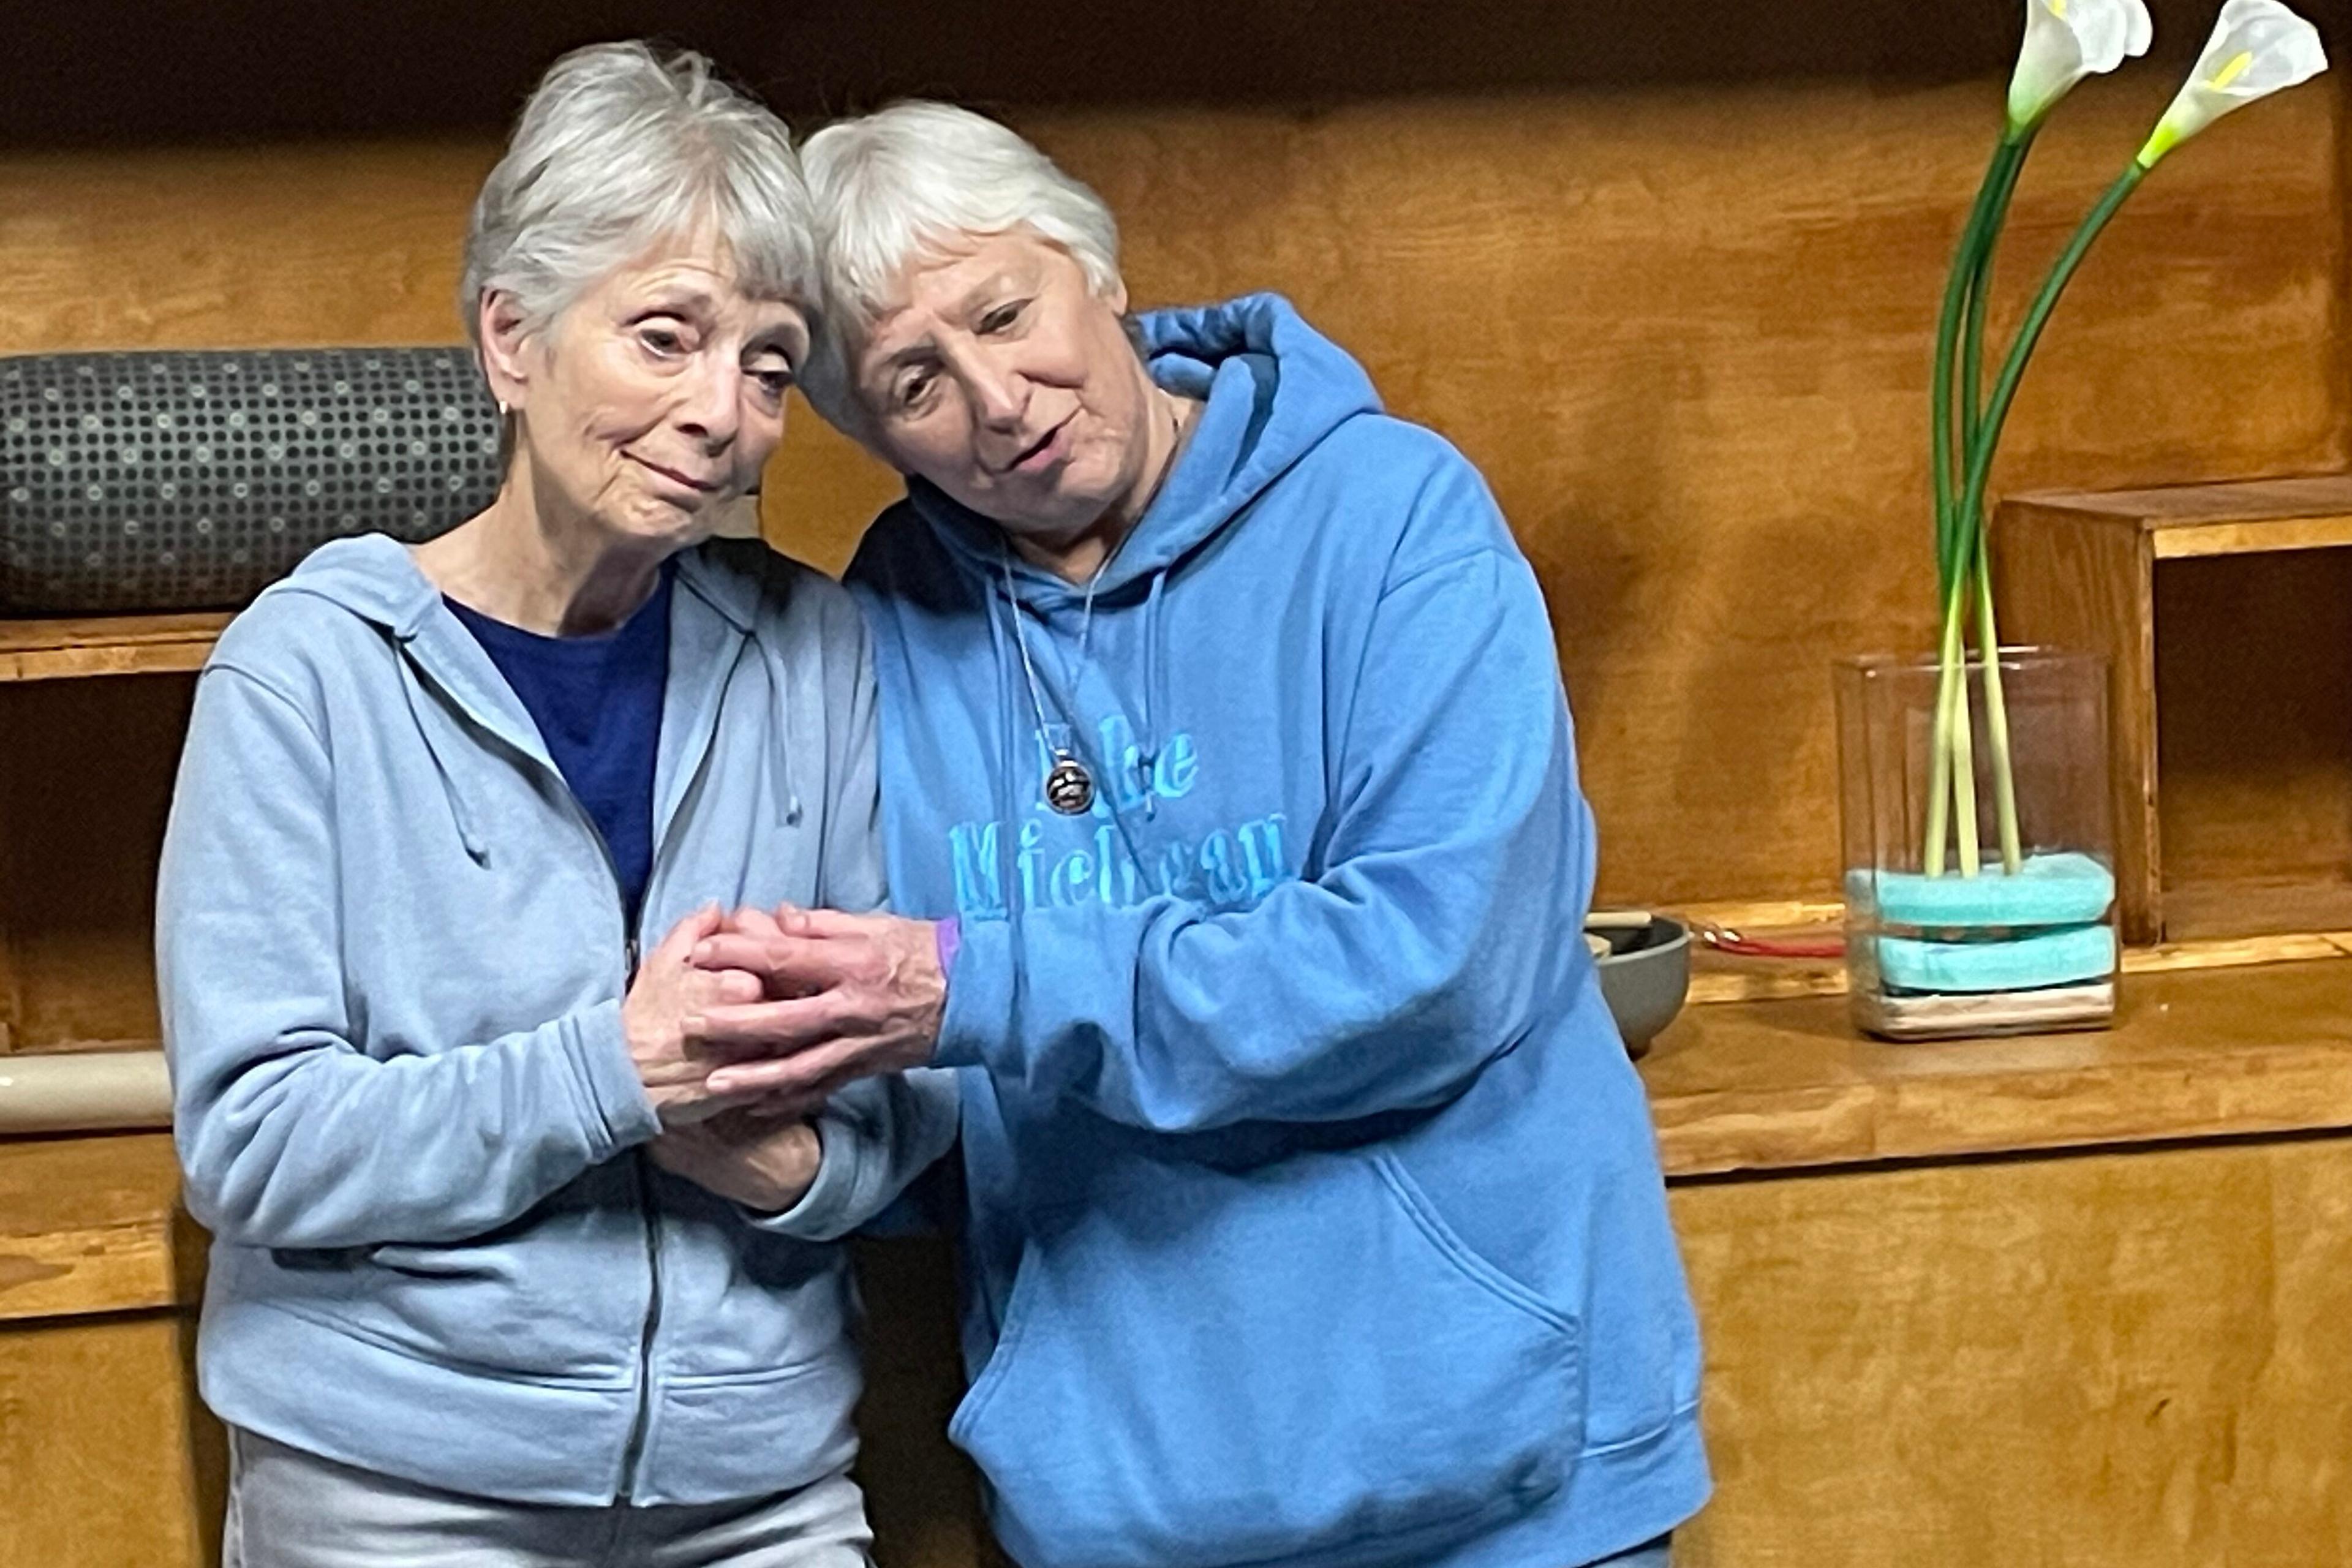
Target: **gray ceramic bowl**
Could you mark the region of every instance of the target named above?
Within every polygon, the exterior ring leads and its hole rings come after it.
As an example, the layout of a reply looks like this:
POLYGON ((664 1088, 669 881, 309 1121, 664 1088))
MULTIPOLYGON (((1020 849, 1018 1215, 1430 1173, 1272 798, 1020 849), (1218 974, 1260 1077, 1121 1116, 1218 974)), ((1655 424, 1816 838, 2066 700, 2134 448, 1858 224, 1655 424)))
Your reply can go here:
POLYGON ((1611 953, 1595 958, 1601 990, 1630 1054, 1639 1057, 1654 1037, 1678 1014, 1686 997, 1690 973, 1690 932, 1674 919, 1657 916, 1646 927, 1594 931, 1611 942, 1611 953))

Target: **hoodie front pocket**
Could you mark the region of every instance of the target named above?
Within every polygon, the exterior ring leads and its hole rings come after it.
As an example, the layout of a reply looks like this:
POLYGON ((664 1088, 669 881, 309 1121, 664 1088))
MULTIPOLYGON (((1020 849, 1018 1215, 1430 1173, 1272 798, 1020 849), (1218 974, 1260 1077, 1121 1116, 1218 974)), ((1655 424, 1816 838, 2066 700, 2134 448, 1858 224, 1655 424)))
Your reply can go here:
POLYGON ((1466 1249, 1383 1154, 1317 1152, 1243 1173, 1140 1162, 1091 1183, 1087 1210, 1034 1226, 997 1348, 950 1428, 994 1487, 1006 1542, 1029 1568, 1231 1568, 1257 1563, 1327 1568, 1433 1553, 1531 1507, 1561 1486, 1581 1435, 1578 1325, 1466 1249))

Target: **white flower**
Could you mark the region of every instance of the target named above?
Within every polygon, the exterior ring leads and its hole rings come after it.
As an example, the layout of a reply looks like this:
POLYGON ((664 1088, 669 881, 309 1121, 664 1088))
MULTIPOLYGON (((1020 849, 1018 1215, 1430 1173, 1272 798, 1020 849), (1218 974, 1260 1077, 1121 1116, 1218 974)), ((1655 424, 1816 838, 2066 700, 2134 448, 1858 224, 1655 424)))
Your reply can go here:
POLYGON ((2147 169, 2177 145, 2223 115, 2263 97, 2304 82, 2326 69, 2327 63, 2320 37, 2312 24, 2276 0, 2226 0, 2212 35, 2193 70, 2137 157, 2138 164, 2147 169))
POLYGON ((2009 91, 2008 118, 2012 132, 2038 123, 2062 97, 2088 75, 2112 72, 2126 58, 2145 54, 2152 36, 2152 25, 2144 0, 2027 0, 2025 35, 2009 91))

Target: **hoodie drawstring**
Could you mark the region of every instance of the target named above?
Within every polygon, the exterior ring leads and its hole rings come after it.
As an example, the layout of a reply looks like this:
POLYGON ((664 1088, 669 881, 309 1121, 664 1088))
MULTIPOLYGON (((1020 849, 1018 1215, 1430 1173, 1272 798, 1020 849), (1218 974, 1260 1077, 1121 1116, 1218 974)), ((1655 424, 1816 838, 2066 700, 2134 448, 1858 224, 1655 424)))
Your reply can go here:
POLYGON ((397 644, 397 657, 402 677, 401 686, 414 722, 431 756, 459 837, 467 856, 478 866, 487 865, 488 858, 488 845, 478 828, 457 783, 455 773, 420 704, 423 679, 407 649, 407 639, 402 637, 397 644))
MULTIPOLYGON (((997 764, 994 770, 996 820, 1003 824, 998 836, 997 871, 1007 913, 1013 911, 1016 900, 1015 868, 1016 841, 1023 817, 1019 805, 1016 763, 1021 751, 1019 738, 1019 700, 1013 688, 1012 661, 1008 654, 1004 627, 997 613, 997 596, 992 584, 984 590, 998 689, 997 764)), ((1008 580, 1005 585, 1006 614, 1020 614, 1008 580)))
POLYGON ((1161 596, 1169 574, 1165 569, 1153 573, 1143 608, 1141 633, 1143 643, 1144 673, 1138 725, 1139 782, 1147 820, 1156 820, 1157 790, 1154 786, 1160 743, 1156 723, 1166 714, 1167 698, 1161 684, 1166 661, 1162 656, 1161 643, 1164 633, 1161 596))
POLYGON ((789 682, 782 671, 782 661, 772 654, 755 632, 746 639, 746 647, 758 643, 768 680, 782 784, 774 821, 781 826, 798 826, 804 812, 797 788, 796 755, 808 737, 794 733, 793 721, 803 710, 822 710, 822 697, 808 702, 794 702, 788 691, 789 682))

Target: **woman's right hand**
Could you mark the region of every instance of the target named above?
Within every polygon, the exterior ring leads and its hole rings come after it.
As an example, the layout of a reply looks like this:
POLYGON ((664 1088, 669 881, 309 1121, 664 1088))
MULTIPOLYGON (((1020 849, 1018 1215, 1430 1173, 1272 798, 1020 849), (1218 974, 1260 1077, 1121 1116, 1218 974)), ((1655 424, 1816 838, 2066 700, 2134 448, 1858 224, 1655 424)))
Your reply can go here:
POLYGON ((756 1105, 724 1111, 702 1121, 673 1127, 646 1147, 656 1163, 756 1213, 777 1214, 793 1207, 808 1193, 823 1161, 822 1142, 814 1125, 805 1120, 781 1118, 756 1105))
POLYGON ((759 1096, 743 1094, 713 1095, 707 1085, 711 1070, 740 1057, 708 1046, 688 1033, 688 1024, 711 1007, 759 1002, 765 993, 761 978, 746 971, 698 967, 691 960, 697 945, 722 929, 723 918, 718 906, 709 906, 682 919, 642 961, 622 1005, 621 1017, 626 1047, 651 1102, 665 1126, 698 1121, 759 1096))

